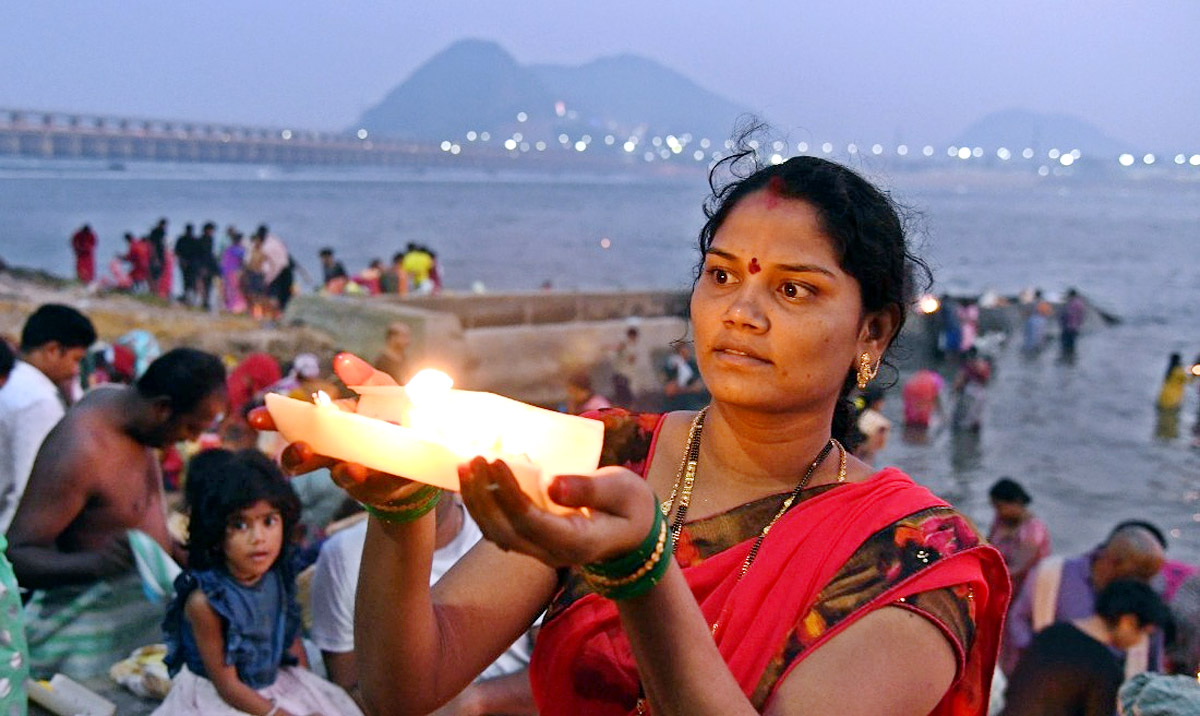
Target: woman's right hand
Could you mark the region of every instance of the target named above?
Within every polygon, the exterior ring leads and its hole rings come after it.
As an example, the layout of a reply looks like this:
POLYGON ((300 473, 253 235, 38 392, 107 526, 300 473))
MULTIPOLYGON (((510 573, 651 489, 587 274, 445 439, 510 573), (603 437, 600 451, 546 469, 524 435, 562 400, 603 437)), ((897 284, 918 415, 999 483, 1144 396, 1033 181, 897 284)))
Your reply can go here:
MULTIPOLYGON (((282 468, 288 475, 298 475, 322 468, 330 469, 333 480, 353 498, 367 505, 380 505, 390 501, 405 498, 423 485, 401 477, 369 469, 359 464, 340 460, 315 453, 307 443, 298 441, 286 445, 280 459, 282 468)), ((349 353, 341 353, 334 357, 333 364, 335 372, 345 385, 398 385, 390 375, 376 369, 362 359, 349 353)), ((247 419, 250 426, 257 431, 273 431, 277 429, 268 409, 260 407, 252 410, 247 419)), ((341 410, 354 411, 355 398, 334 401, 341 410)))

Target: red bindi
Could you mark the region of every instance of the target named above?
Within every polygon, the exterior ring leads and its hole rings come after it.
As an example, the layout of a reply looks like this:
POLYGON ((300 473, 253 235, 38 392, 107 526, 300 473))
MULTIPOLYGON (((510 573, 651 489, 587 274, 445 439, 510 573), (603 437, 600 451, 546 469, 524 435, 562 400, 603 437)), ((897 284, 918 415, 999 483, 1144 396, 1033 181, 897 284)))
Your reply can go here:
POLYGON ((749 264, 748 269, 750 274, 755 274, 762 270, 762 268, 757 259, 758 258, 752 258, 749 264))

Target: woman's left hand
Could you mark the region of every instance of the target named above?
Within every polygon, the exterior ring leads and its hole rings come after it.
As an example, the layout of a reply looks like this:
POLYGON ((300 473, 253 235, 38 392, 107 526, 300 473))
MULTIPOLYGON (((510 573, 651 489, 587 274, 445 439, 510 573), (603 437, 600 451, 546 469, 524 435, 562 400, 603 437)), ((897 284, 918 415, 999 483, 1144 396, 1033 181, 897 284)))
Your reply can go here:
POLYGON ((605 467, 588 476, 568 475, 556 477, 549 487, 550 498, 563 506, 588 510, 567 515, 558 515, 537 507, 521 489, 508 466, 502 461, 487 462, 482 456, 458 467, 463 501, 486 538, 504 550, 527 554, 555 568, 605 561, 631 552, 642 544, 654 523, 654 510, 658 509, 657 499, 644 480, 627 468, 605 467))

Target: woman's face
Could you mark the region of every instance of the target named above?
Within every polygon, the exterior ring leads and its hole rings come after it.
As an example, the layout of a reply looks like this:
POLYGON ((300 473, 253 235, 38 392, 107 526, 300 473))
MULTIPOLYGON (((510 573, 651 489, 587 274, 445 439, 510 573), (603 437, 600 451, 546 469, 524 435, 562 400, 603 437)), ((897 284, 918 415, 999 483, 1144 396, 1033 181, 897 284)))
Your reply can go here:
POLYGON ((781 198, 765 189, 746 196, 729 214, 715 235, 691 302, 696 358, 704 379, 715 400, 772 412, 832 409, 848 372, 857 365, 858 356, 866 351, 875 365, 895 326, 894 310, 864 315, 858 281, 840 268, 832 243, 820 229, 817 211, 805 201, 781 198))

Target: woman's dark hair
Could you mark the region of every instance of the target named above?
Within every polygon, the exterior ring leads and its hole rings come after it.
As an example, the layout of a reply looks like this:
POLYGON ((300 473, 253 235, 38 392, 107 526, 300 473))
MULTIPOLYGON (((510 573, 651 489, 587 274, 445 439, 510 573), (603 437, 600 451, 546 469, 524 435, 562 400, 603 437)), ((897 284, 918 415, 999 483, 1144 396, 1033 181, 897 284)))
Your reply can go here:
POLYGON ((300 501, 289 482, 275 463, 258 451, 251 449, 234 452, 216 448, 198 455, 189 467, 186 495, 191 508, 188 540, 189 568, 197 569, 225 568, 224 542, 228 523, 238 512, 263 499, 280 511, 283 522, 284 547, 279 559, 290 559, 290 545, 300 514, 300 501))
POLYGON ((207 396, 226 390, 226 375, 223 363, 215 356, 198 350, 186 348, 176 348, 155 359, 135 384, 139 394, 149 400, 166 397, 174 415, 193 411, 207 396))
POLYGON ((997 502, 1018 503, 1022 505, 1027 505, 1032 502, 1032 498, 1018 482, 1006 477, 998 480, 992 485, 989 491, 989 495, 990 499, 997 502))
POLYGON ((1095 606, 1096 612, 1109 625, 1115 624, 1120 617, 1127 614, 1134 615, 1140 627, 1151 625, 1163 627, 1169 624, 1171 618, 1169 610, 1158 594, 1148 585, 1140 581, 1128 579, 1118 579, 1109 584, 1097 595, 1095 606))
MULTIPOLYGON (((901 207, 887 194, 849 168, 827 160, 810 156, 796 156, 778 164, 761 165, 750 138, 761 133, 764 127, 754 122, 739 132, 736 152, 718 162, 709 172, 710 196, 703 207, 707 220, 699 234, 700 263, 696 267, 694 282, 702 275, 704 257, 725 220, 742 199, 758 190, 768 189, 780 197, 806 202, 816 211, 822 231, 830 239, 841 269, 855 278, 859 286, 863 311, 872 312, 894 305, 898 310, 898 321, 889 342, 900 332, 920 286, 923 291, 931 282, 931 273, 926 263, 909 249, 901 207), (718 179, 728 173, 729 181, 718 179)), ((852 428, 854 412, 848 397, 856 382, 855 368, 849 368, 833 418, 832 435, 840 439, 852 428)))

